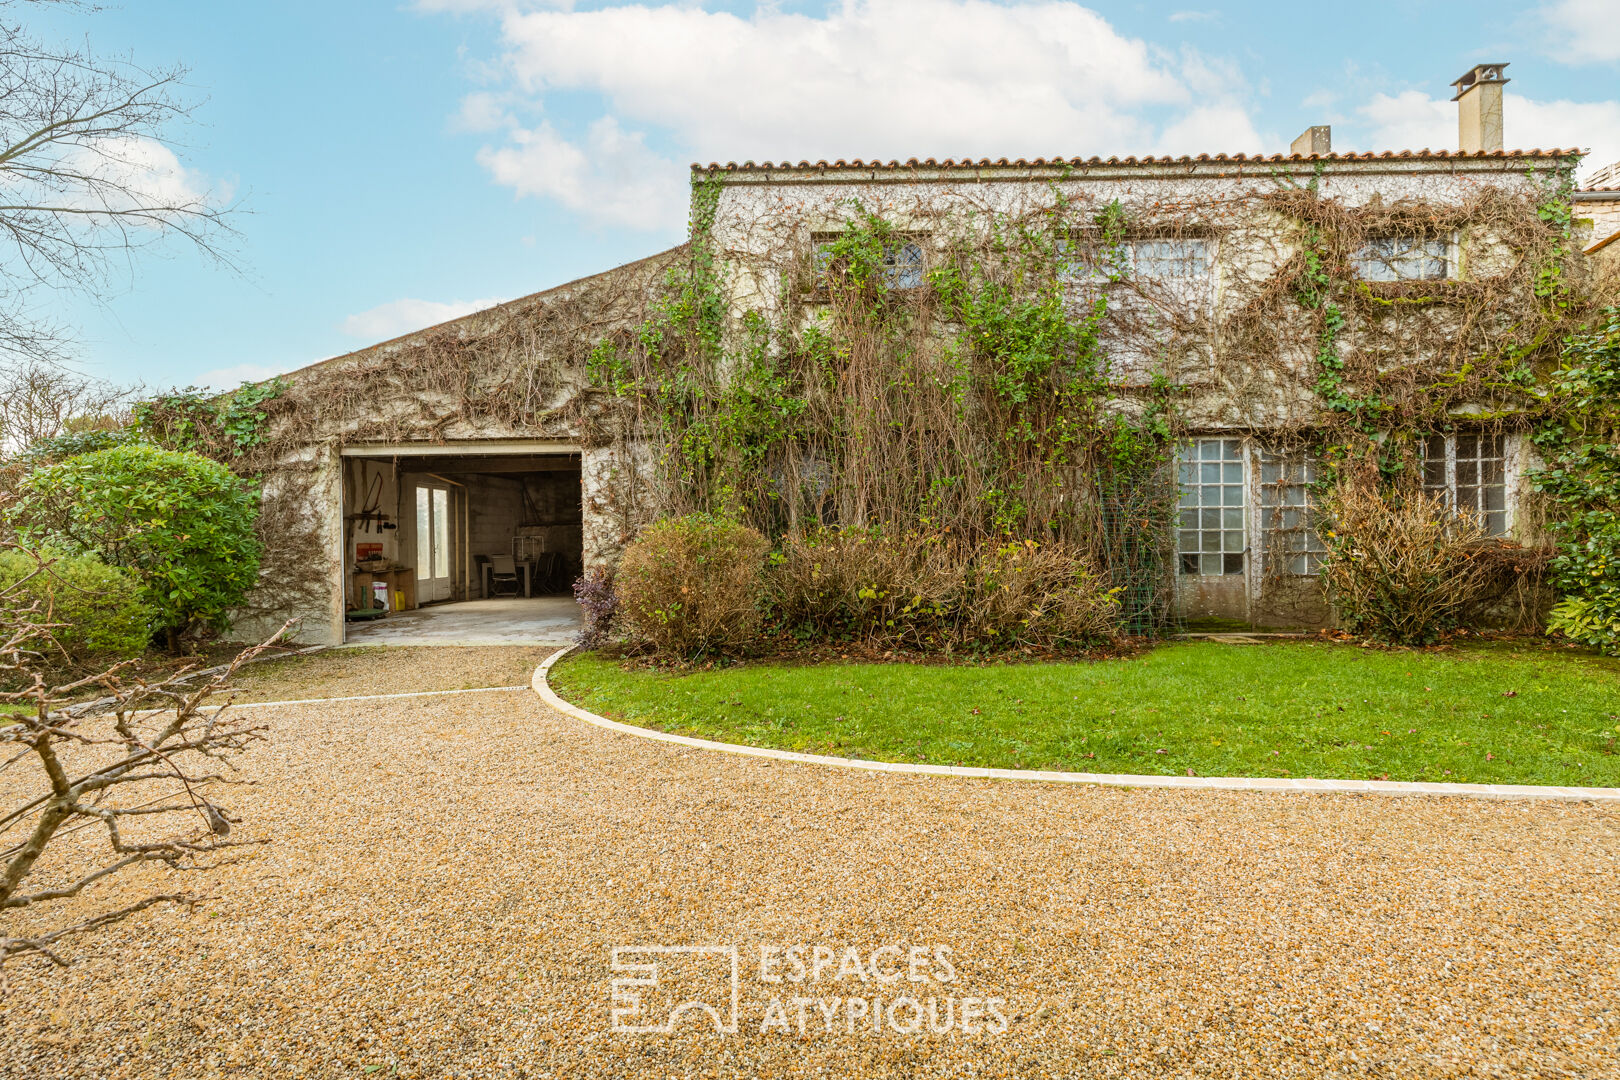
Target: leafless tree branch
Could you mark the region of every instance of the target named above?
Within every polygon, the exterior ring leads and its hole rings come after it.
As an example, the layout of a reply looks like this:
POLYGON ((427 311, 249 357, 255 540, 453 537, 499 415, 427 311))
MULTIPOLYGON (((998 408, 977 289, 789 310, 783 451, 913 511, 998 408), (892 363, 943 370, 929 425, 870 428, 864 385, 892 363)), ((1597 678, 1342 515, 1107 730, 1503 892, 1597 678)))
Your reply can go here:
MULTIPOLYGON (((0 596, 0 672, 15 689, 0 694, 0 702, 27 706, 0 727, 0 743, 19 749, 6 764, 34 763, 39 787, 0 815, 0 836, 16 836, 0 853, 0 917, 13 924, 23 911, 73 899, 136 865, 160 861, 175 871, 205 868, 207 856, 265 840, 232 836, 238 819, 216 801, 219 791, 244 781, 235 775, 229 760, 263 738, 266 728, 211 700, 227 692, 238 668, 277 643, 286 627, 263 644, 243 651, 231 663, 205 673, 183 670, 149 683, 119 664, 86 679, 52 685, 46 675, 52 626, 38 622, 38 612, 0 596), (100 858, 81 847, 52 849, 54 841, 88 828, 99 828, 105 839, 100 858), (90 687, 101 687, 106 696, 68 709, 90 687)), ((167 892, 59 929, 26 933, 0 926, 0 963, 30 953, 63 964, 51 946, 62 938, 99 928, 158 903, 191 900, 186 892, 167 892)))
POLYGON ((210 259, 230 266, 233 205, 198 181, 174 153, 170 130, 190 117, 194 103, 186 97, 181 67, 147 69, 126 58, 99 56, 87 47, 53 46, 34 36, 23 22, 24 3, 0 0, 0 355, 59 362, 67 340, 62 328, 38 317, 35 294, 41 290, 67 290, 104 299, 140 249, 177 239, 210 259))

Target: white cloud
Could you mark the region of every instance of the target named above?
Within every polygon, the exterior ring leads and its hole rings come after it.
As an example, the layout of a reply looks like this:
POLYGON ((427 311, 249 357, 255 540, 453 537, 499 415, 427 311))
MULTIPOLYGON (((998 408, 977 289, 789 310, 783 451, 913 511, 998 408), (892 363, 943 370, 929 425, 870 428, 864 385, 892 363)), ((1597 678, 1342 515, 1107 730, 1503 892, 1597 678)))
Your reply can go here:
MULTIPOLYGON (((207 179, 195 170, 187 169, 172 150, 151 138, 131 136, 97 140, 94 144, 73 147, 63 155, 61 166, 87 179, 68 202, 79 210, 123 212, 145 208, 157 211, 199 209, 219 200, 228 200, 229 192, 211 192, 207 179)), ((42 201, 60 202, 44 195, 42 201)), ((138 219, 126 219, 138 225, 138 219)))
MULTIPOLYGON (((1359 142, 1348 140, 1343 148, 1380 151, 1454 148, 1458 142, 1457 105, 1443 99, 1435 99, 1420 91, 1408 90, 1397 95, 1375 94, 1368 103, 1356 109, 1370 136, 1359 142)), ((1506 132, 1510 139, 1513 133, 1511 128, 1506 132)))
POLYGON ((197 377, 194 384, 203 388, 219 391, 233 390, 245 382, 260 382, 290 370, 284 366, 276 366, 253 363, 243 363, 237 365, 211 370, 197 377))
MULTIPOLYGON (((1509 93, 1504 95, 1504 143, 1507 148, 1578 148, 1591 151, 1583 164, 1583 174, 1620 159, 1620 101, 1577 102, 1565 101, 1536 101, 1509 93)), ((1432 98, 1413 89, 1393 96, 1380 93, 1358 111, 1371 136, 1360 144, 1362 149, 1383 150, 1454 148, 1458 142, 1457 105, 1449 100, 1432 98)))
POLYGON ((371 341, 383 341, 494 306, 502 301, 496 298, 441 302, 410 298, 403 298, 385 303, 345 318, 339 328, 346 335, 371 341))
POLYGON ((1549 148, 1578 148, 1590 151, 1582 166, 1585 173, 1620 159, 1620 101, 1575 102, 1563 101, 1538 102, 1508 94, 1504 103, 1506 140, 1522 146, 1549 148))
POLYGON ((1609 62, 1620 60, 1620 15, 1613 0, 1560 0, 1543 8, 1539 14, 1554 35, 1555 55, 1570 63, 1609 62))
POLYGON ((499 130, 515 123, 508 110, 508 103, 503 95, 486 92, 476 92, 467 95, 462 99, 461 106, 453 125, 454 129, 471 132, 489 132, 499 130))
POLYGON ((573 0, 416 0, 415 9, 425 13, 442 13, 462 14, 484 12, 507 12, 540 8, 572 8, 573 0))
POLYGON ((1237 104, 1197 106, 1166 127, 1155 141, 1154 153, 1174 155, 1193 155, 1215 151, 1228 147, 1243 147, 1253 152, 1263 142, 1255 131, 1245 110, 1237 104))
MULTIPOLYGON (((1161 151, 1256 152, 1265 146, 1247 117, 1241 74, 1188 52, 1173 54, 1118 33, 1101 15, 1068 0, 1005 4, 982 0, 847 0, 821 16, 790 14, 764 4, 746 17, 685 4, 617 6, 588 11, 506 11, 500 22, 508 87, 538 106, 553 94, 595 94, 602 102, 602 115, 580 136, 556 117, 533 127, 506 119, 507 139, 480 152, 480 160, 497 181, 524 195, 548 197, 602 221, 648 228, 678 224, 684 215, 684 161, 1143 154, 1161 151)), ((490 100, 478 94, 463 114, 481 122, 491 117, 490 100)), ((472 7, 478 0, 423 0, 439 9, 472 7)))
POLYGON ((511 187, 520 196, 549 197, 595 221, 652 230, 682 217, 686 187, 683 167, 648 150, 642 134, 623 132, 614 116, 606 116, 592 123, 581 146, 561 138, 547 121, 534 128, 513 127, 506 146, 480 150, 478 160, 500 184, 511 187))

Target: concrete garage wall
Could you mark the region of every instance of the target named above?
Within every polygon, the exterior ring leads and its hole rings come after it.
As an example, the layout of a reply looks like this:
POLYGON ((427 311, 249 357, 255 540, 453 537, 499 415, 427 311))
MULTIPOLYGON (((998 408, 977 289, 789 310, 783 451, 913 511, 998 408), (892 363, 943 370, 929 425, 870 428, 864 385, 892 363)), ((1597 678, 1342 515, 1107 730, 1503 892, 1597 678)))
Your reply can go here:
POLYGON ((462 474, 455 478, 468 486, 470 514, 470 555, 512 554, 512 537, 524 518, 522 483, 515 478, 462 474))
POLYGON ((351 537, 345 557, 352 562, 356 557, 355 547, 360 544, 382 544, 382 555, 390 559, 409 564, 414 556, 413 549, 401 544, 402 531, 409 525, 404 516, 412 511, 403 505, 403 488, 399 481, 398 470, 392 461, 381 459, 348 458, 343 461, 348 491, 348 512, 360 512, 368 494, 375 493, 373 497, 380 512, 388 515, 397 529, 383 529, 374 521, 367 532, 358 522, 345 529, 351 537))
POLYGON ((582 454, 583 562, 586 570, 613 565, 624 548, 650 519, 653 460, 650 449, 645 443, 633 440, 620 447, 587 448, 582 454))
POLYGON ((249 595, 247 605, 232 619, 232 636, 241 641, 263 641, 289 619, 295 622, 289 633, 294 641, 311 644, 335 644, 341 641, 344 614, 343 585, 341 465, 334 444, 305 447, 285 457, 275 469, 267 470, 261 482, 262 497, 295 538, 291 544, 293 571, 273 561, 262 562, 259 586, 249 595))

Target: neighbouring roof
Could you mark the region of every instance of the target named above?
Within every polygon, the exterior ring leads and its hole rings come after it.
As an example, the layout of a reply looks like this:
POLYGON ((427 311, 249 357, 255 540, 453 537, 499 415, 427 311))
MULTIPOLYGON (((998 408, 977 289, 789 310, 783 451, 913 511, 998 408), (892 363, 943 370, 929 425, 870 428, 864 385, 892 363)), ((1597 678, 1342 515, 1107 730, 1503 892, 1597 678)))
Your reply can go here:
POLYGON ((846 168, 894 170, 924 168, 951 169, 971 169, 1009 167, 1078 167, 1152 165, 1187 165, 1209 163, 1264 163, 1353 162, 1399 160, 1561 159, 1581 154, 1579 149, 1535 149, 1528 150, 1463 152, 1439 150, 1330 153, 1305 155, 1297 154, 1201 154, 1194 156, 1061 157, 1026 159, 917 159, 881 161, 877 160, 847 159, 772 163, 736 162, 691 165, 692 171, 759 171, 777 169, 841 169, 846 168))

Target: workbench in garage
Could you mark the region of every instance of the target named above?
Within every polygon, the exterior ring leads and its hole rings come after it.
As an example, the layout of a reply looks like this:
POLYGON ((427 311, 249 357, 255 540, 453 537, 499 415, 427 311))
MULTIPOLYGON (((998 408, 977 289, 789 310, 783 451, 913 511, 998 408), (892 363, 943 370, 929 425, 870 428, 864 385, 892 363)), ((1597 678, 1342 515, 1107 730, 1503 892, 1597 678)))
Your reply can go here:
POLYGON ((385 582, 389 589, 389 610, 411 610, 417 608, 416 591, 416 578, 413 566, 391 570, 381 571, 353 569, 350 579, 349 603, 352 608, 364 608, 372 606, 372 584, 378 581, 385 582), (396 595, 403 592, 404 604, 397 607, 394 602, 396 595))

